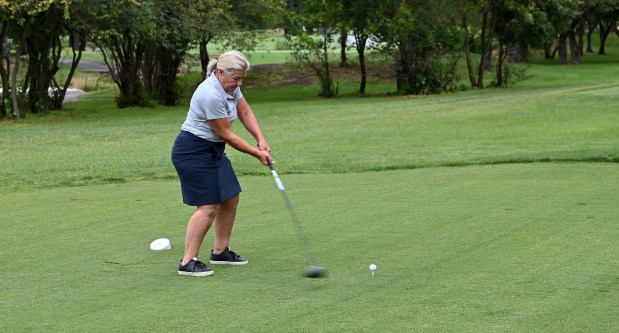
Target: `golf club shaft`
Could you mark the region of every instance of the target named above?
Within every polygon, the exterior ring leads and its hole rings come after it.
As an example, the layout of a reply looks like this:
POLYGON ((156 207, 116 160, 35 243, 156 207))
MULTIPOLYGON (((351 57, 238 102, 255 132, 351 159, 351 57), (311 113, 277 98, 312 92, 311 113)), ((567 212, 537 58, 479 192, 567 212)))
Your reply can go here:
POLYGON ((285 203, 289 213, 298 238, 302 248, 306 262, 307 266, 314 266, 314 259, 310 249, 309 242, 304 232, 293 207, 286 193, 285 188, 277 172, 274 168, 271 162, 269 161, 268 165, 270 169, 279 190, 285 203))

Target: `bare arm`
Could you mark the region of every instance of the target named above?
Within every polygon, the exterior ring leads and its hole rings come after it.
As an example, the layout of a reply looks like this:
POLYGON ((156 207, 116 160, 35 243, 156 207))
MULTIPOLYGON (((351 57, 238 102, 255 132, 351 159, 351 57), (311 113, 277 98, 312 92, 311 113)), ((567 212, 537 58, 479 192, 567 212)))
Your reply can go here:
POLYGON ((257 141, 259 149, 266 151, 270 153, 270 148, 267 143, 263 136, 257 121, 253 112, 250 107, 245 98, 241 98, 237 103, 237 107, 238 115, 240 120, 248 131, 257 141))
MULTIPOLYGON (((259 142, 259 149, 248 143, 243 139, 234 133, 231 128, 229 119, 225 118, 209 120, 209 123, 218 136, 232 147, 240 151, 251 155, 259 159, 263 165, 267 165, 270 160, 270 150, 263 137, 258 126, 257 122, 250 108, 251 118, 254 121, 249 120, 247 125, 243 118, 248 115, 241 116, 241 109, 239 109, 239 118, 248 130, 259 142)), ((244 104, 248 106, 246 102, 244 104)))

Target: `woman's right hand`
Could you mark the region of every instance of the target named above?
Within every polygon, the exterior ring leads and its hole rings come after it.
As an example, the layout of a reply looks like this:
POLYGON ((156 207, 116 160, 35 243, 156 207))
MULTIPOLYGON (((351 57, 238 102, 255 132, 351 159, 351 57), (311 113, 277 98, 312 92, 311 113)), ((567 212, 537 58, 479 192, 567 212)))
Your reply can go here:
POLYGON ((260 161, 262 164, 266 166, 273 162, 269 152, 267 151, 262 150, 258 150, 258 154, 256 156, 260 161))

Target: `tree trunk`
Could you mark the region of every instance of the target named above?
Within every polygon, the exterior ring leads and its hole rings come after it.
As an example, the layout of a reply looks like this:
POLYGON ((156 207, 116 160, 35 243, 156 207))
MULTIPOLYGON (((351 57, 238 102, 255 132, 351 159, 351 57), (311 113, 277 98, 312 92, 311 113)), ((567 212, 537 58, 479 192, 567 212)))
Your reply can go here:
POLYGON ((359 58, 360 71, 361 75, 361 79, 359 91, 360 94, 363 95, 365 94, 367 81, 367 72, 365 58, 365 48, 366 42, 368 38, 365 34, 360 36, 356 36, 356 41, 357 45, 356 47, 359 58))
POLYGON ((489 67, 491 62, 492 48, 492 44, 495 22, 494 16, 490 17, 489 16, 491 12, 490 5, 488 1, 484 1, 484 7, 482 15, 481 47, 480 54, 480 64, 478 69, 477 86, 479 88, 484 88, 484 78, 485 72, 489 67))
POLYGON ((472 88, 477 88, 477 83, 474 71, 473 63, 471 53, 471 40, 468 23, 468 18, 465 13, 462 17, 462 27, 465 32, 464 39, 464 43, 465 57, 467 65, 469 80, 472 88))
POLYGON ((429 64, 432 59, 428 59, 427 50, 423 49, 414 49, 419 42, 412 32, 409 37, 406 45, 400 45, 399 50, 399 58, 397 62, 397 80, 398 92, 405 94, 414 94, 425 95, 431 92, 433 81, 432 73, 429 72, 429 64))
POLYGON ((545 43, 544 46, 544 58, 546 59, 550 59, 554 58, 554 53, 555 52, 551 51, 552 45, 547 43, 545 43))
POLYGON ((103 42, 103 44, 96 43, 102 51, 103 58, 110 71, 112 78, 118 87, 120 92, 119 96, 116 99, 117 107, 122 108, 133 106, 149 106, 149 101, 139 74, 143 61, 146 45, 141 42, 136 42, 128 32, 120 36, 112 36, 103 42))
POLYGON ((63 28, 64 19, 61 11, 52 11, 45 15, 37 15, 32 18, 30 25, 37 28, 36 33, 30 33, 25 41, 26 49, 28 56, 28 67, 22 88, 28 98, 24 109, 34 113, 39 112, 43 112, 54 108, 55 105, 62 106, 62 90, 55 78, 56 73, 60 70, 59 64, 62 54, 63 47, 60 38, 63 28))
POLYGON ((21 116, 17 99, 17 89, 18 91, 17 82, 17 76, 19 69, 20 62, 20 58, 25 46, 25 41, 28 35, 31 23, 31 19, 27 17, 24 27, 20 40, 19 45, 16 51, 15 62, 13 67, 13 71, 11 81, 11 95, 13 107, 13 111, 16 121, 19 122, 21 121, 21 116))
POLYGON ((202 80, 206 79, 207 69, 209 61, 210 61, 207 49, 207 46, 212 37, 209 33, 207 37, 203 36, 200 40, 199 47, 200 55, 200 59, 202 74, 201 79, 202 77, 202 80))
POLYGON ((322 61, 323 71, 324 69, 324 75, 321 80, 321 92, 320 96, 325 97, 333 97, 335 94, 333 87, 333 82, 330 73, 329 61, 328 52, 329 50, 328 45, 328 41, 331 39, 325 27, 323 33, 322 32, 323 38, 323 45, 322 52, 323 56, 322 61))
POLYGON ((503 65, 508 55, 507 48, 507 47, 504 41, 500 40, 499 43, 499 50, 496 69, 496 86, 499 87, 504 87, 506 83, 504 79, 503 65))
POLYGON ((119 97, 117 103, 120 108, 135 106, 139 106, 143 107, 148 105, 148 98, 145 93, 142 81, 140 79, 140 69, 143 59, 145 46, 140 42, 135 43, 132 38, 127 44, 127 55, 125 61, 128 66, 123 66, 120 75, 123 88, 119 97))
POLYGON ((590 20, 588 23, 587 41, 587 45, 586 52, 591 53, 593 52, 591 38, 592 34, 595 30, 597 23, 595 20, 590 20))
POLYGON ((569 64, 568 60, 567 41, 567 35, 565 34, 561 34, 559 35, 558 48, 557 46, 559 57, 559 61, 561 65, 567 65, 569 64))
POLYGON ((484 75, 486 64, 486 48, 487 40, 488 20, 488 16, 487 3, 485 3, 484 6, 485 7, 482 16, 481 36, 480 41, 481 48, 480 51, 480 64, 478 69, 477 84, 477 88, 482 88, 483 90, 484 85, 483 83, 484 79, 484 75))
POLYGON ((571 64, 580 64, 582 61, 582 57, 584 49, 583 44, 584 26, 585 22, 584 19, 584 15, 572 23, 569 30, 567 32, 567 37, 569 41, 570 60, 571 64))
POLYGON ((53 101, 52 105, 52 109, 56 110, 61 109, 66 95, 76 70, 82 58, 82 53, 86 48, 86 34, 76 31, 70 31, 71 40, 70 38, 71 49, 73 53, 73 57, 71 60, 71 68, 62 88, 60 91, 60 94, 57 99, 53 101))
POLYGON ((9 74, 11 70, 10 65, 10 52, 8 38, 7 33, 8 25, 4 23, 0 23, 0 40, 2 43, 2 49, 0 55, 0 77, 2 81, 2 92, 0 100, 0 119, 3 119, 7 117, 9 112, 6 107, 7 103, 4 102, 9 99, 7 98, 10 89, 9 82, 9 74), (7 65, 5 69, 4 63, 5 59, 7 65))
POLYGON ((604 22, 600 20, 599 22, 600 36, 600 45, 598 53, 598 55, 605 55, 605 45, 607 38, 610 35, 612 27, 617 23, 613 22, 604 22))
POLYGON ((347 60, 346 50, 347 46, 347 41, 348 33, 347 29, 343 28, 340 31, 340 40, 339 38, 341 52, 340 53, 340 66, 344 67, 348 65, 347 60))
POLYGON ((160 56, 157 61, 157 69, 155 81, 156 85, 156 93, 158 101, 162 104, 168 106, 175 106, 180 97, 177 87, 177 71, 184 56, 184 52, 168 48, 161 47, 159 53, 160 56))
POLYGON ((577 37, 575 32, 571 31, 568 34, 569 41, 570 57, 570 63, 573 64, 580 64, 581 62, 581 58, 579 50, 579 45, 577 41, 577 37))
POLYGON ((586 21, 585 17, 582 17, 579 21, 579 22, 576 29, 577 45, 579 64, 582 62, 582 58, 584 54, 585 49, 584 46, 584 38, 586 21))
POLYGON ((559 47, 558 43, 554 48, 550 56, 550 59, 554 59, 558 51, 559 47))

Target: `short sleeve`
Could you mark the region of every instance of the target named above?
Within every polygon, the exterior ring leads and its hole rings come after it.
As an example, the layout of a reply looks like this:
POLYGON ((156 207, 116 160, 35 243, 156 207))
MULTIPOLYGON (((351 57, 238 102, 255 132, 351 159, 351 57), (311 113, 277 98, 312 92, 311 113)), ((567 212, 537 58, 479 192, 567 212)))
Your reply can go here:
POLYGON ((227 106, 226 102, 219 96, 215 93, 207 94, 203 100, 199 101, 199 106, 204 112, 207 120, 226 118, 228 117, 228 113, 227 106))

